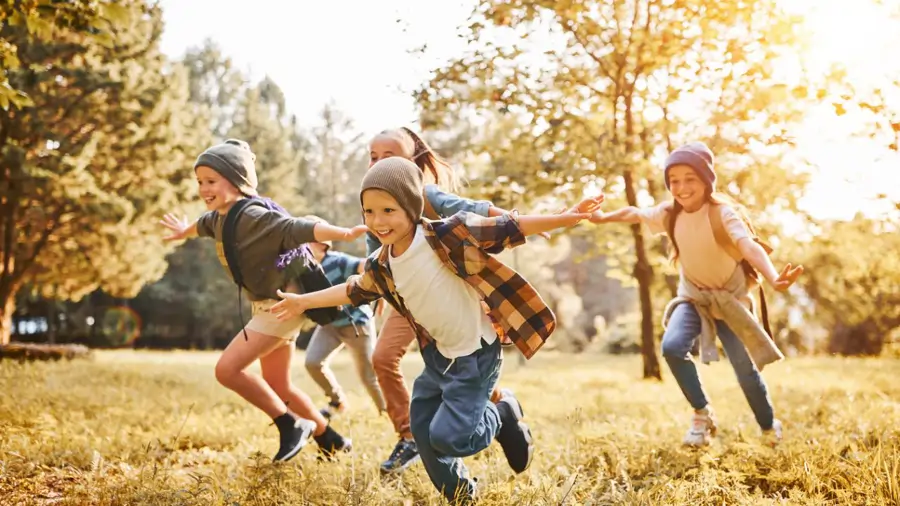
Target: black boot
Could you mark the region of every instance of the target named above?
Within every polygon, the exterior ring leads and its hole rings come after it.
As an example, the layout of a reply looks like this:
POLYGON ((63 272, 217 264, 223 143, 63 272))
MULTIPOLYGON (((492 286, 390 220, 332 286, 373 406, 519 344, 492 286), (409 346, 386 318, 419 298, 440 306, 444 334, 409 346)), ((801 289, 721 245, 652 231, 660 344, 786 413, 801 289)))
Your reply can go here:
POLYGON ((504 389, 501 400, 497 403, 497 407, 502 425, 496 436, 496 440, 500 443, 510 467, 517 473, 521 473, 528 469, 532 461, 534 450, 533 436, 529 427, 522 420, 524 414, 520 403, 510 391, 504 389))
POLYGON ((280 447, 272 461, 286 461, 294 457, 305 445, 310 437, 314 432, 316 428, 315 422, 302 418, 295 418, 291 413, 286 413, 274 419, 274 422, 280 433, 280 447))
POLYGON ((330 459, 339 452, 349 452, 352 448, 352 442, 349 438, 345 438, 338 433, 329 425, 323 433, 318 436, 313 436, 319 447, 320 456, 326 459, 330 459))

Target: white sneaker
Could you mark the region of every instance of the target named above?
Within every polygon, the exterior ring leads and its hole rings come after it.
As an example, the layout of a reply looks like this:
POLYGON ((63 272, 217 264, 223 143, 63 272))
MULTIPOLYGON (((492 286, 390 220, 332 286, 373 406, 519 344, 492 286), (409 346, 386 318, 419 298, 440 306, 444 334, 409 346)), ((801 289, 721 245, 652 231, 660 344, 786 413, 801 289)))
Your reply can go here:
POLYGON ((765 442, 768 446, 775 447, 782 441, 783 437, 783 427, 781 422, 777 419, 774 419, 772 428, 763 432, 763 437, 765 442))
POLYGON ((714 415, 712 409, 708 407, 693 414, 690 428, 683 440, 683 444, 696 447, 707 446, 716 435, 717 429, 714 415))

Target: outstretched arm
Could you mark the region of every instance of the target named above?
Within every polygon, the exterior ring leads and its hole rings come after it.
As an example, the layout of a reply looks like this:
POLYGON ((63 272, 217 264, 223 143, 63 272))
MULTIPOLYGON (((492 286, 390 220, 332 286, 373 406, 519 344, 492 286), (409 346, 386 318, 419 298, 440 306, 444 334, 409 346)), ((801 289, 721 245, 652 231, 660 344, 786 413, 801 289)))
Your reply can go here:
POLYGON ((604 199, 604 195, 583 199, 579 204, 560 213, 551 215, 521 215, 518 219, 522 233, 526 236, 544 233, 558 228, 574 226, 581 221, 586 219, 590 219, 593 213, 598 210, 600 205, 604 199))
POLYGON ((794 266, 788 262, 780 273, 774 265, 765 250, 758 244, 750 238, 741 238, 737 244, 738 248, 742 256, 778 291, 783 291, 788 289, 799 277, 803 273, 803 269, 802 265, 794 266))
POLYGON ((591 223, 597 224, 613 222, 634 223, 640 223, 640 218, 638 212, 638 208, 633 206, 627 206, 611 212, 605 212, 598 210, 593 213, 589 219, 591 223))
POLYGON ((314 230, 314 235, 317 242, 332 241, 353 241, 359 237, 367 231, 366 225, 358 225, 351 228, 340 227, 321 222, 316 222, 314 230))
POLYGON ((288 293, 278 290, 277 295, 283 299, 270 308, 270 312, 276 315, 279 320, 283 320, 298 316, 307 310, 326 307, 335 307, 350 304, 351 300, 347 294, 347 284, 343 283, 320 291, 303 294, 288 293))

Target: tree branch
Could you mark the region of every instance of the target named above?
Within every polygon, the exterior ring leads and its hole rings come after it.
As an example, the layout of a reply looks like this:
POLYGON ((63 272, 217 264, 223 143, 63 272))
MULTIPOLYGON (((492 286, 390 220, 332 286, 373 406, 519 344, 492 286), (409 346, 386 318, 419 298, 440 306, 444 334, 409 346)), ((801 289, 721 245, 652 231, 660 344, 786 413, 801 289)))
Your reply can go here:
POLYGON ((12 282, 15 283, 19 281, 35 262, 40 253, 46 245, 51 235, 56 229, 59 224, 59 220, 66 210, 64 204, 55 212, 45 228, 42 232, 38 240, 32 247, 31 255, 23 261, 12 275, 12 282))
MULTIPOLYGON (((567 19, 562 25, 566 30, 582 47, 587 55, 600 67, 601 73, 608 78, 613 79, 612 73, 609 70, 604 60, 588 49, 588 44, 577 32, 572 21, 567 19)), ((603 40, 601 36, 601 42, 608 43, 608 41, 603 40)))
POLYGON ((15 217, 18 205, 18 199, 12 190, 12 177, 10 177, 10 191, 7 200, 6 207, 3 217, 4 222, 3 231, 3 269, 0 275, 4 276, 11 275, 11 271, 14 267, 12 261, 14 257, 13 249, 16 230, 15 225, 15 217))

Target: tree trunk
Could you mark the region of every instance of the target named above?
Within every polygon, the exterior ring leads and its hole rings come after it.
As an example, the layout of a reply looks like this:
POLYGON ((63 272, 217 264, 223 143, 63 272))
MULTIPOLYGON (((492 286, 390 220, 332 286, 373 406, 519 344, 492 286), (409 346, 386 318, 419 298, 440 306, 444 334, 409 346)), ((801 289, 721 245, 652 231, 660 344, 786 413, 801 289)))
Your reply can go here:
POLYGON ((56 340, 58 332, 59 323, 57 310, 56 299, 45 300, 46 307, 47 329, 47 342, 52 345, 56 344, 56 340))
MULTIPOLYGON (((641 351, 643 359, 643 379, 662 379, 659 359, 657 353, 656 341, 651 293, 651 286, 653 278, 653 271, 648 259, 640 223, 631 225, 631 229, 634 240, 636 259, 633 274, 638 283, 639 297, 642 317, 641 324, 641 351)), ((636 194, 632 169, 626 169, 623 176, 628 204, 632 206, 637 206, 636 194)))
MULTIPOLYGON (((633 275, 638 283, 639 297, 642 315, 641 324, 641 351, 643 359, 643 379, 662 379, 654 329, 655 323, 653 312, 651 291, 654 273, 648 258, 640 222, 630 226, 634 240, 636 260, 633 275)), ((635 119, 632 107, 633 103, 635 80, 627 84, 621 95, 625 106, 624 116, 625 128, 624 146, 627 157, 636 154, 635 149, 635 119)), ((637 200, 633 169, 628 167, 624 170, 623 177, 627 201, 630 206, 637 207, 637 200)))
POLYGON ((5 345, 10 343, 12 330, 12 318, 15 307, 15 292, 7 294, 0 294, 0 345, 5 345))

